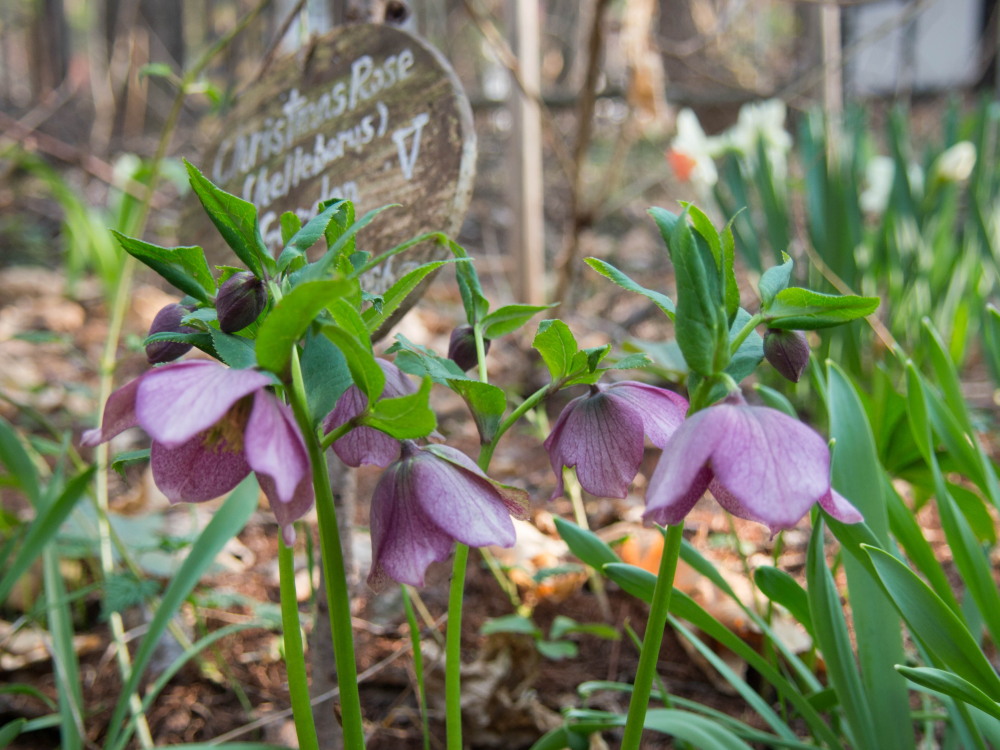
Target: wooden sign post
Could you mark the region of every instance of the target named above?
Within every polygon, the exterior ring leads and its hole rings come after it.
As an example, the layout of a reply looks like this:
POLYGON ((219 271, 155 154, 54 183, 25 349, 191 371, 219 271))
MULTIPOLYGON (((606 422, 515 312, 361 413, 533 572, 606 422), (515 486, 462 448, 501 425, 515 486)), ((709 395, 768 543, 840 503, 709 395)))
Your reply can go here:
MULTIPOLYGON (((359 214, 389 204, 402 204, 383 213, 359 234, 358 248, 376 255, 426 231, 442 231, 452 236, 460 227, 471 196, 475 166, 475 137, 470 106, 448 62, 435 50, 408 32, 382 25, 354 25, 339 28, 294 55, 276 62, 265 79, 251 86, 222 124, 221 132, 199 166, 216 185, 257 205, 264 241, 273 252, 281 248, 280 216, 287 211, 295 212, 304 222, 316 214, 318 201, 334 198, 350 199, 359 214)), ((390 260, 362 281, 367 292, 382 293, 403 273, 422 262, 447 257, 449 251, 434 243, 423 243, 390 260)))

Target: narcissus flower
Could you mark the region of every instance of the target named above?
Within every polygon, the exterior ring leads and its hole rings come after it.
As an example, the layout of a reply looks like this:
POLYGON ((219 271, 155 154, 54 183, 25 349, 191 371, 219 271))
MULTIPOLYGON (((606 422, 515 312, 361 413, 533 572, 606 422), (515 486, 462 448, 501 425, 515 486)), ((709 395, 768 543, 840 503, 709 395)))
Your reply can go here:
POLYGON ((647 489, 645 519, 663 525, 680 523, 706 490, 710 490, 720 504, 733 515, 765 524, 774 532, 793 527, 816 502, 833 517, 845 523, 856 523, 864 520, 855 507, 830 487, 830 456, 826 441, 809 426, 772 408, 723 403, 698 412, 687 418, 666 445, 647 489))
MULTIPOLYGON (((400 456, 400 442, 387 434, 368 426, 358 426, 334 442, 332 446, 338 457, 346 464, 353 467, 369 464, 386 467, 400 456)), ((342 394, 334 408, 323 421, 324 435, 363 413, 367 405, 367 397, 353 384, 342 394)), ((393 398, 416 393, 417 388, 398 367, 388 360, 378 358, 377 362, 386 376, 381 398, 393 398)))
POLYGON ((108 441, 129 427, 140 426, 152 437, 151 464, 155 484, 171 502, 200 502, 224 495, 254 470, 289 545, 295 538, 292 523, 310 509, 314 500, 309 460, 305 443, 289 407, 267 390, 272 378, 258 371, 230 369, 212 360, 194 360, 162 366, 147 372, 114 392, 105 406, 101 428, 85 431, 82 444, 93 445, 108 441))
POLYGON ((486 476, 473 461, 458 450, 442 445, 418 446, 414 441, 402 441, 400 459, 386 470, 373 492, 370 514, 370 525, 373 555, 369 584, 376 588, 389 578, 401 583, 422 587, 426 570, 431 562, 444 560, 450 555, 457 541, 472 547, 496 546, 509 547, 515 543, 515 531, 510 514, 523 515, 526 492, 499 483, 486 476))
POLYGON ((662 448, 684 419, 688 404, 683 397, 669 390, 634 381, 624 381, 608 385, 591 385, 590 392, 569 402, 563 410, 544 444, 558 481, 552 499, 563 493, 562 467, 575 467, 582 488, 595 496, 624 498, 631 482, 638 472, 643 456, 644 438, 648 437, 653 444, 662 448))

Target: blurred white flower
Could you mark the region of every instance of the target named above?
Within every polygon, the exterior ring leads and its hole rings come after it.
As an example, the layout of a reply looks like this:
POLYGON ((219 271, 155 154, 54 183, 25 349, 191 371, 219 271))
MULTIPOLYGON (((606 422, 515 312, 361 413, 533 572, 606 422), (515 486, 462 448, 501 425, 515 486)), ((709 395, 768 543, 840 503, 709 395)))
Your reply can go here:
POLYGON ((939 155, 935 161, 932 170, 934 175, 946 181, 961 182, 969 178, 974 168, 977 156, 974 144, 969 141, 960 141, 951 146, 939 155))
MULTIPOLYGON (((884 213, 888 205, 895 177, 895 163, 893 157, 878 155, 869 160, 866 167, 863 189, 859 196, 859 204, 863 212, 867 214, 880 215, 884 213)), ((911 191, 915 196, 923 193, 924 178, 922 169, 916 163, 909 163, 907 171, 907 176, 911 191)))
POLYGON ((787 155, 792 145, 791 135, 785 130, 786 108, 785 103, 778 98, 745 104, 741 107, 736 124, 724 134, 727 147, 747 158, 751 163, 755 163, 758 153, 758 142, 762 142, 770 166, 775 177, 783 179, 787 171, 787 155))
POLYGON ((718 175, 714 159, 722 150, 722 141, 717 137, 707 136, 701 126, 696 114, 692 110, 685 108, 678 113, 676 121, 677 131, 666 153, 667 160, 678 179, 682 182, 690 182, 699 190, 704 192, 716 184, 718 175))

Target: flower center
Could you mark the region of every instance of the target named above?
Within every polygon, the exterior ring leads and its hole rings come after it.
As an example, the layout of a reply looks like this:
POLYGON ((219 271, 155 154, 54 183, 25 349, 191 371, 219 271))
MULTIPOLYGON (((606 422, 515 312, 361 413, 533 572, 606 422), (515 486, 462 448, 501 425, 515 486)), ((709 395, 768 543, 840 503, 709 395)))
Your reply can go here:
POLYGON ((249 395, 242 398, 230 408, 220 421, 205 431, 202 443, 203 449, 213 452, 220 452, 239 453, 243 451, 243 443, 245 430, 253 403, 253 395, 249 395))

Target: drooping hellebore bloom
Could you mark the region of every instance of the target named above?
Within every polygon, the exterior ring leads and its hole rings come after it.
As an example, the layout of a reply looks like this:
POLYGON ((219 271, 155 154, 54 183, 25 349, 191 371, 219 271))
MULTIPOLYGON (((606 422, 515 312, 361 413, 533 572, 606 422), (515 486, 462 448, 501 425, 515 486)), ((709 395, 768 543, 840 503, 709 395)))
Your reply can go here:
POLYGON ((421 587, 430 562, 446 560, 457 541, 474 548, 495 545, 509 548, 515 543, 516 534, 510 515, 523 516, 527 493, 491 480, 462 452, 444 445, 418 446, 414 441, 404 440, 401 445, 401 457, 384 472, 373 492, 370 514, 370 525, 372 544, 372 568, 368 580, 371 587, 378 588, 386 579, 421 587))
POLYGON ((105 407, 101 427, 84 432, 83 445, 94 445, 108 441, 129 427, 140 426, 152 437, 150 460, 155 484, 172 503, 206 501, 229 492, 253 470, 290 545, 294 541, 293 522, 312 508, 314 497, 307 448, 290 409, 266 389, 273 382, 266 374, 252 370, 236 370, 210 360, 192 360, 152 369, 112 393, 105 407))
MULTIPOLYGON (((398 440, 374 428, 362 425, 353 429, 333 443, 332 447, 339 458, 346 464, 353 467, 369 464, 386 467, 400 456, 400 444, 398 440)), ((364 412, 367 406, 367 398, 356 385, 351 385, 339 398, 334 408, 324 419, 323 430, 326 435, 364 412)), ((417 388, 397 366, 388 360, 375 358, 386 378, 381 397, 392 398, 408 395, 416 392, 417 388)))
POLYGON ((708 488, 722 506, 735 516, 765 524, 772 532, 793 527, 816 502, 834 518, 846 523, 857 523, 864 519, 855 507, 830 487, 830 455, 826 441, 810 427, 776 409, 740 404, 721 403, 698 412, 687 418, 666 445, 647 489, 645 519, 664 525, 679 524, 708 488))
MULTIPOLYGON (((160 309, 154 317, 149 330, 149 335, 166 332, 177 333, 193 333, 196 329, 180 324, 183 317, 189 313, 190 309, 178 303, 171 303, 160 309)), ((154 341, 145 347, 148 363, 153 364, 166 363, 177 359, 192 349, 192 345, 184 343, 167 341, 154 341)))
POLYGON ((557 479, 552 499, 563 493, 562 467, 576 467, 577 477, 583 489, 595 496, 624 498, 631 482, 638 472, 643 456, 644 438, 648 437, 653 444, 662 448, 684 419, 688 404, 683 397, 669 390, 635 381, 624 381, 608 385, 597 384, 590 387, 590 392, 570 401, 563 410, 544 444, 557 479))

